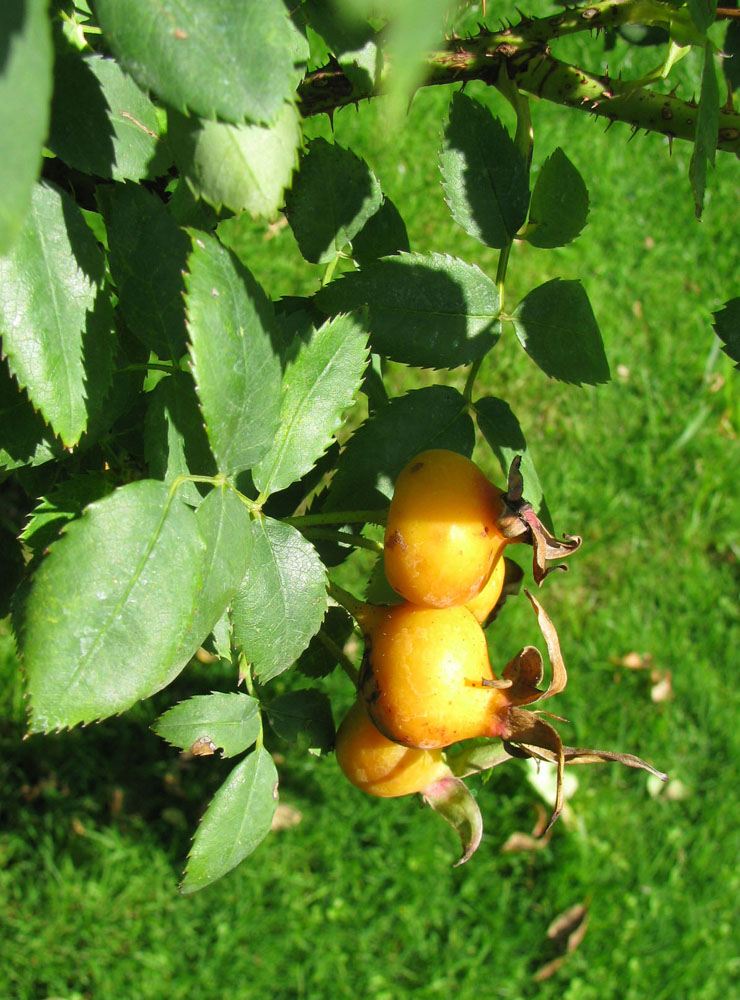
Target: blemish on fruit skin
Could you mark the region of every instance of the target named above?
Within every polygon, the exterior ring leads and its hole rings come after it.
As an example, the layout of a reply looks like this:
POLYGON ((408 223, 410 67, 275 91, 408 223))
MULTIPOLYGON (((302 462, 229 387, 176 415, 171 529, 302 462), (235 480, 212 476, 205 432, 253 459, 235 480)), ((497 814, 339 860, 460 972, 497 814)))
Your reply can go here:
POLYGON ((424 466, 425 462, 415 462, 408 471, 410 473, 416 473, 421 470, 424 466))
POLYGON ((405 551, 408 547, 403 538, 402 534, 397 530, 393 532, 385 543, 385 548, 392 548, 396 546, 400 547, 402 551, 405 551))

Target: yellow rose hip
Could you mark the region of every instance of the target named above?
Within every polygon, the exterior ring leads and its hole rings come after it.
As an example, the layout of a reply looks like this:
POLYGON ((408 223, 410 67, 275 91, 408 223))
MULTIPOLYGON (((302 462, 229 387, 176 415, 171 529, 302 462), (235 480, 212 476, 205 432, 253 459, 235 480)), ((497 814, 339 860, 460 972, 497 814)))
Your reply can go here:
POLYGON ((406 746, 427 749, 442 748, 458 741, 474 737, 500 735, 505 724, 507 701, 495 683, 483 630, 471 611, 464 607, 432 609, 404 603, 388 608, 375 608, 364 624, 366 650, 360 675, 359 689, 372 722, 389 739, 406 746))
POLYGON ((379 732, 370 719, 362 701, 357 701, 346 715, 337 732, 336 753, 338 763, 345 776, 357 787, 371 795, 381 797, 398 797, 421 792, 434 782, 450 773, 442 757, 441 750, 426 750, 410 748, 389 740, 379 732))
POLYGON ((442 608, 463 605, 477 595, 486 584, 507 543, 496 523, 503 510, 502 494, 483 474, 471 460, 455 452, 439 449, 422 452, 406 466, 398 476, 387 519, 384 561, 386 575, 391 586, 408 601, 421 606, 442 608))

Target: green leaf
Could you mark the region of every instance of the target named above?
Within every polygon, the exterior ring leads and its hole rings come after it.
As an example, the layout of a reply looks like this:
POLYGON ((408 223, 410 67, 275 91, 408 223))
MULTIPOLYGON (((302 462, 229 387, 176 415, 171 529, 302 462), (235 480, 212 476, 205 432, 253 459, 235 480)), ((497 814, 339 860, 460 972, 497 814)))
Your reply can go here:
POLYGON ((119 294, 119 307, 131 332, 161 359, 177 361, 182 357, 186 346, 185 313, 182 300, 184 288, 183 273, 190 248, 190 239, 179 227, 160 199, 140 185, 130 183, 98 188, 98 194, 108 233, 110 269, 119 294))
POLYGON ((375 562, 367 580, 363 597, 369 603, 389 606, 400 603, 403 599, 393 589, 387 579, 383 556, 379 555, 375 562))
POLYGON ((184 878, 180 888, 182 893, 187 894, 200 890, 220 878, 251 854, 269 832, 277 803, 278 776, 272 756, 261 746, 238 764, 215 794, 196 832, 184 878))
POLYGON ((366 337, 350 317, 340 316, 315 331, 308 342, 298 342, 297 355, 288 362, 283 378, 280 426, 271 448, 252 471, 255 484, 263 495, 286 488, 310 470, 332 442, 334 433, 341 427, 343 414, 352 404, 358 391, 367 361, 366 337))
POLYGON ((63 447, 32 406, 26 393, 22 391, 9 372, 6 360, 0 360, 0 468, 9 471, 26 465, 35 466, 63 456, 63 447))
POLYGON ((185 663, 174 662, 193 622, 194 609, 201 584, 204 543, 193 511, 175 497, 170 503, 168 486, 149 479, 130 484, 89 506, 81 518, 71 522, 40 565, 19 611, 18 634, 31 705, 30 731, 47 731, 90 721, 122 711, 155 691, 185 663))
POLYGON ((298 161, 298 149, 301 139, 300 119, 295 105, 286 103, 276 121, 270 126, 240 125, 190 118, 173 111, 168 114, 168 135, 178 166, 195 194, 218 210, 225 206, 235 212, 247 211, 254 217, 274 219, 284 200, 284 194, 298 161))
POLYGON ((699 31, 704 33, 714 22, 716 18, 718 5, 717 0, 688 0, 688 6, 691 17, 699 31))
POLYGON ((722 59, 722 69, 728 85, 731 91, 737 91, 740 86, 740 21, 734 19, 728 23, 724 42, 721 49, 726 57, 722 59))
POLYGON ((0 577, 0 618, 4 618, 10 613, 13 596, 26 571, 26 562, 20 540, 16 536, 15 530, 11 529, 5 525, 0 523, 0 563, 4 569, 0 577))
POLYGON ((215 230, 219 221, 218 216, 214 209, 195 196, 185 177, 181 177, 175 182, 173 191, 167 204, 167 209, 181 226, 210 232, 215 230))
POLYGON ((526 352, 547 375, 565 382, 576 384, 596 384, 608 381, 610 374, 600 331, 587 295, 579 281, 555 278, 528 293, 515 309, 513 319, 517 335, 526 352))
POLYGON ((507 245, 525 221, 529 202, 528 176, 524 160, 501 122, 479 103, 457 91, 453 96, 440 155, 440 166, 446 199, 455 220, 468 234, 488 246, 501 249, 507 245))
POLYGON ((559 146, 543 164, 538 175, 533 192, 527 227, 523 235, 531 245, 542 248, 551 248, 563 246, 575 239, 586 224, 589 207, 588 191, 579 172, 559 146))
POLYGON ((524 482, 524 496, 537 512, 541 511, 545 505, 543 490, 519 422, 506 401, 495 397, 485 397, 476 401, 474 406, 480 430, 499 461, 504 477, 508 476, 509 469, 515 456, 522 456, 520 469, 524 482))
POLYGON ((91 419, 100 409, 110 383, 112 362, 111 315, 106 287, 104 258, 79 209, 66 193, 46 185, 36 185, 22 232, 9 255, 0 260, 0 331, 11 371, 42 415, 67 448, 76 445, 91 419))
POLYGON ((429 448, 446 448, 457 451, 469 457, 472 453, 475 437, 473 422, 467 412, 464 398, 457 390, 449 386, 433 385, 409 392, 403 396, 392 399, 369 418, 350 439, 339 461, 337 472, 330 487, 325 509, 372 509, 384 507, 392 495, 395 481, 402 468, 418 453, 429 448))
POLYGON ((278 519, 288 518, 293 515, 307 497, 314 493, 324 477, 332 473, 335 467, 340 448, 339 443, 335 440, 308 473, 285 489, 271 494, 262 507, 264 513, 268 516, 278 519))
POLYGON ((242 649, 261 683, 265 683, 291 667, 320 626, 327 606, 325 570, 313 546, 292 526, 262 516, 253 525, 254 545, 248 571, 232 605, 232 617, 235 641, 242 649))
POLYGON ((712 44, 707 40, 705 47, 700 97, 697 112, 695 140, 689 168, 689 173, 695 205, 696 217, 700 217, 702 212, 706 182, 707 162, 714 166, 718 139, 719 117, 719 92, 714 60, 714 52, 712 44))
POLYGON ((723 308, 713 313, 714 319, 713 327, 716 334, 723 343, 722 350, 736 363, 735 367, 740 369, 740 296, 727 301, 723 308))
POLYGON ((224 486, 213 489, 197 508, 196 521, 205 545, 202 569, 202 583, 198 593, 188 632, 177 652, 173 669, 164 679, 157 690, 171 682, 184 664, 189 661, 218 622, 235 596, 247 570, 253 547, 253 523, 245 506, 233 490, 224 486))
POLYGON ((277 339, 277 326, 272 305, 260 286, 233 253, 222 247, 214 237, 196 233, 185 279, 187 320, 191 343, 192 365, 207 432, 219 470, 226 475, 251 468, 269 449, 277 431, 279 419, 281 370, 278 347, 273 346, 273 338, 277 339))
POLYGON ((459 5, 449 0, 387 0, 379 6, 388 21, 382 36, 383 45, 391 70, 383 81, 389 104, 388 119, 391 127, 400 127, 415 91, 422 83, 425 75, 425 60, 429 52, 444 44, 445 26, 445 15, 448 9, 459 5))
POLYGON ((375 33, 356 5, 338 0, 305 0, 303 8, 311 28, 323 38, 332 53, 337 56, 345 52, 354 51, 363 47, 375 33))
POLYGON ((286 195, 286 214, 302 255, 308 262, 327 263, 348 245, 382 203, 382 192, 378 181, 366 163, 349 150, 328 142, 320 137, 308 143, 308 151, 301 159, 299 172, 295 175, 292 188, 286 195))
POLYGON ((216 623, 212 631, 212 640, 214 649, 219 658, 231 663, 231 634, 232 630, 231 621, 227 610, 216 623))
POLYGON ((296 65, 296 51, 304 63, 308 47, 293 25, 281 0, 263 0, 258 4, 245 4, 230 0, 163 0, 155 5, 148 0, 96 0, 95 9, 101 27, 116 57, 144 90, 151 90, 169 105, 181 111, 191 110, 202 117, 236 122, 249 121, 269 123, 279 117, 285 100, 289 100, 302 76, 302 65, 296 65))
POLYGON ((68 165, 84 172, 118 180, 152 178, 165 173, 170 165, 171 157, 159 134, 159 123, 154 105, 114 60, 97 55, 85 55, 70 46, 56 55, 54 71, 54 88, 48 144, 49 148, 68 165))
MULTIPOLYGON (((149 395, 144 428, 144 442, 145 456, 150 476, 171 484, 177 476, 192 474, 212 477, 216 472, 215 461, 211 452, 198 404, 192 377, 185 373, 177 373, 163 379, 149 395)), ((197 507, 203 499, 196 483, 187 481, 181 485, 178 495, 189 504, 197 507)))
POLYGON ((170 744, 200 755, 207 755, 221 749, 223 757, 233 757, 248 749, 258 737, 261 731, 259 701, 243 693, 224 693, 214 692, 209 695, 191 697, 175 706, 158 718, 152 726, 153 731, 170 744))
POLYGON ((382 70, 382 58, 376 38, 371 38, 357 49, 344 51, 337 60, 344 74, 358 93, 369 93, 377 86, 379 75, 382 70))
POLYGON ((327 753, 334 747, 335 729, 330 702, 326 695, 314 689, 302 689, 281 695, 267 706, 267 713, 271 724, 276 734, 288 743, 296 742, 301 735, 307 740, 309 748, 319 750, 323 753, 327 753))
POLYGON ((333 672, 339 661, 332 647, 341 650, 354 631, 354 621, 342 607, 332 606, 328 608, 320 630, 312 639, 297 661, 297 669, 306 676, 317 679, 328 675, 333 672), (329 643, 325 642, 322 636, 328 638, 329 643))
POLYGON ((498 341, 500 334, 498 290, 495 283, 477 267, 450 256, 436 253, 404 253, 372 263, 358 272, 351 272, 329 284, 315 296, 317 305, 329 313, 355 310, 367 305, 372 350, 392 360, 420 367, 451 368, 467 364, 484 356, 498 341))
POLYGON ((0 65, 0 182, 0 256, 8 251, 20 233, 42 162, 42 149, 48 129, 50 99, 52 91, 52 48, 46 0, 5 0, 0 6, 0 36, 4 53, 0 65))
POLYGON ((97 473, 88 473, 63 482, 41 499, 32 512, 20 537, 36 556, 40 556, 58 537, 62 528, 69 522, 79 517, 86 506, 111 492, 112 486, 104 476, 97 473))
POLYGON ((382 257, 410 250, 406 226, 395 204, 386 196, 377 212, 370 217, 352 241, 352 256, 359 265, 363 266, 382 257))

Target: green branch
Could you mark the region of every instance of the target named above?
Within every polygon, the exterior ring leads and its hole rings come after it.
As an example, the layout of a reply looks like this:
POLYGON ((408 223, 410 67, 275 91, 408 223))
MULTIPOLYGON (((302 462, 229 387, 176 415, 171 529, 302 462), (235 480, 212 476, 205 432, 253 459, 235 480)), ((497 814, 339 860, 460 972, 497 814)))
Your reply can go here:
MULTIPOLYGON (((613 80, 607 75, 594 74, 554 58, 548 46, 554 39, 577 32, 607 29, 626 24, 673 26, 685 41, 703 45, 703 37, 695 30, 686 8, 674 9, 659 0, 610 0, 560 11, 547 18, 523 18, 519 23, 497 32, 483 31, 471 38, 450 38, 443 49, 427 55, 423 86, 452 84, 478 79, 495 86, 503 71, 517 89, 549 101, 630 125, 633 129, 659 133, 671 138, 695 141, 696 103, 645 88, 640 81, 613 80)), ((353 84, 336 63, 307 75, 298 90, 301 112, 305 117, 334 110, 382 94, 382 90, 353 84)), ((717 149, 740 154, 740 115, 731 110, 721 110, 719 117, 717 149)), ((392 69, 386 65, 377 77, 384 80, 392 69)))
MULTIPOLYGON (((662 94, 643 88, 636 89, 630 81, 615 81, 606 76, 593 75, 562 62, 549 55, 530 60, 518 73, 518 84, 522 89, 553 102, 588 112, 606 118, 612 123, 617 121, 629 124, 633 129, 659 133, 671 138, 694 141, 696 129, 697 102, 681 100, 671 94, 662 94)), ((718 129, 718 149, 740 154, 740 114, 720 111, 718 129)))

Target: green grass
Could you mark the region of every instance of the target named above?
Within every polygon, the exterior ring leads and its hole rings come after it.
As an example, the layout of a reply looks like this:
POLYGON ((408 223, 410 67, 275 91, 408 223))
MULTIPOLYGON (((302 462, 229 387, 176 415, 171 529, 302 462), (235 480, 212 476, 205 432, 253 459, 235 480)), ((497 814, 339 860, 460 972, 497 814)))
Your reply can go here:
MULTIPOLYGON (((529 362, 508 330, 479 373, 478 390, 510 399, 524 428, 559 529, 585 535, 569 574, 548 578, 540 596, 560 631, 571 683, 552 708, 571 722, 557 724, 569 744, 637 752, 682 782, 686 798, 652 797, 644 774, 610 765, 578 769, 572 823, 558 822, 549 845, 537 853, 503 854, 500 848, 512 832, 531 830, 539 797, 515 761, 477 788, 487 830, 481 848, 465 867, 452 869, 458 846, 452 831, 413 801, 371 801, 342 780, 333 758, 316 760, 280 745, 281 800, 301 813, 301 823, 272 836, 237 871, 198 895, 180 898, 175 889, 197 817, 230 763, 209 759, 183 762, 146 728, 157 712, 189 691, 229 688, 230 678, 197 666, 159 697, 123 717, 65 734, 23 740, 23 696, 6 628, 0 677, 0 983, 13 1000, 229 997, 456 1000, 718 1000, 731 996, 740 971, 737 845, 739 740, 737 670, 740 640, 737 470, 740 465, 738 376, 715 342, 709 313, 738 292, 738 162, 719 155, 704 220, 695 222, 687 178, 689 151, 648 136, 628 144, 626 127, 603 139, 601 125, 579 114, 535 104, 535 166, 559 143, 581 170, 591 193, 592 216, 580 240, 560 252, 514 249, 506 287, 511 306, 530 288, 555 275, 583 278, 603 333, 614 379, 599 389, 577 389, 549 381, 529 362), (579 901, 589 904, 590 923, 583 941, 553 978, 538 983, 532 974, 560 951, 545 935, 552 918, 579 901), (671 672, 673 700, 653 703, 649 671, 630 671, 615 662, 632 651, 653 655, 655 669, 671 672)), ((447 213, 438 179, 436 149, 448 92, 420 91, 403 133, 384 134, 380 106, 365 105, 336 114, 336 139, 367 157, 407 222, 413 249, 452 252, 494 274, 497 257, 459 231, 447 213)), ((318 270, 302 268, 288 228, 265 242, 263 226, 231 223, 229 236, 273 296, 316 288, 318 270)), ((523 599, 508 603, 490 638, 502 664, 522 645, 535 640, 534 617, 523 599)), ((425 381, 461 383, 460 373, 412 373, 398 365, 392 379, 397 390, 425 381)), ((350 700, 349 684, 341 677, 330 680, 338 714, 350 700)), ((507 116, 500 100, 480 87, 469 90, 507 116)), ((482 445, 475 455, 491 474, 501 475, 482 445)), ((313 134, 329 127, 325 120, 309 124, 313 134)))

